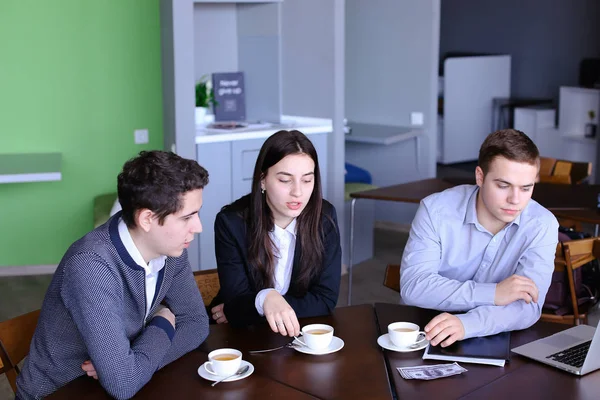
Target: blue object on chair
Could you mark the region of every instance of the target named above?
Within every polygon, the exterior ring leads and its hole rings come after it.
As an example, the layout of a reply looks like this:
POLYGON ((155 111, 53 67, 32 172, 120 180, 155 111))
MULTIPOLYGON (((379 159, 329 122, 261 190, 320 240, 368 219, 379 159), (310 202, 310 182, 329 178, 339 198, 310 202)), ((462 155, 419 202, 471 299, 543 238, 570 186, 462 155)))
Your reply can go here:
POLYGON ((366 170, 346 162, 345 165, 346 172, 345 177, 345 183, 361 183, 372 184, 372 179, 371 174, 366 170))

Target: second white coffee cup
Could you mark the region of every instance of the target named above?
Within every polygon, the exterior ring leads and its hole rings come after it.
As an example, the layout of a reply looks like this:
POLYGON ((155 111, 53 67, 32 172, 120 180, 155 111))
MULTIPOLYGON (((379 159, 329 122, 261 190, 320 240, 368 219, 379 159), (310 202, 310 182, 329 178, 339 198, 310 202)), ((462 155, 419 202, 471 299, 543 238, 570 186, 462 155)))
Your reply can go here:
POLYGON ((420 329, 418 325, 413 323, 407 322, 396 322, 388 325, 388 334, 390 339, 395 346, 403 348, 410 346, 417 343, 420 343, 425 340, 425 332, 418 330, 420 329))
POLYGON ((311 324, 303 327, 301 331, 302 335, 302 339, 297 339, 297 340, 311 349, 316 350, 321 350, 327 348, 330 344, 333 338, 334 328, 331 326, 323 324, 311 324))

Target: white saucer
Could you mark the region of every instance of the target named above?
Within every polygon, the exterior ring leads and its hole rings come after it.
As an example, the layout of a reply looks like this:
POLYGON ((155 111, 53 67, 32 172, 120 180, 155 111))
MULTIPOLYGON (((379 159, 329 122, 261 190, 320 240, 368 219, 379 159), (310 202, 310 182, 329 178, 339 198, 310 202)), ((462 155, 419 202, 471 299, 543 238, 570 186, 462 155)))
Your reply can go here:
POLYGON ((398 347, 394 344, 391 341, 388 333, 387 333, 380 336, 377 341, 378 344, 385 349, 398 352, 411 352, 421 350, 425 348, 429 344, 429 340, 423 340, 419 346, 415 348, 409 347, 398 347))
POLYGON ((340 350, 344 347, 344 341, 338 337, 333 336, 332 340, 330 344, 327 348, 319 350, 314 350, 310 348, 299 343, 299 342, 295 340, 292 342, 298 346, 292 347, 297 351, 307 354, 318 355, 323 355, 332 353, 336 352, 340 350))
MULTIPOLYGON (((223 378, 223 377, 212 373, 208 371, 205 367, 206 362, 198 368, 198 372, 199 376, 210 381, 217 381, 223 378)), ((227 379, 223 382, 228 382, 240 380, 245 378, 251 375, 254 371, 254 366, 249 362, 242 360, 240 367, 241 368, 247 365, 250 367, 247 372, 241 375, 237 375, 227 379)))

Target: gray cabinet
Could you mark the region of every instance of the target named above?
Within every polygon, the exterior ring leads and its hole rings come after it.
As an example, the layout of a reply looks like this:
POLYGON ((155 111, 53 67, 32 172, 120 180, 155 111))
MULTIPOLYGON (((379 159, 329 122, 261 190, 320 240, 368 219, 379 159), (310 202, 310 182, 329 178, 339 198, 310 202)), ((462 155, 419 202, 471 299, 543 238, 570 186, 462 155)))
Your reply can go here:
POLYGON ((234 200, 250 192, 251 188, 254 166, 258 156, 261 147, 266 139, 260 138, 262 139, 253 139, 231 142, 232 152, 232 173, 231 177, 232 181, 232 188, 233 200, 234 200))
POLYGON ((208 143, 197 146, 198 161, 209 173, 209 183, 203 191, 203 203, 200 214, 203 230, 196 238, 198 242, 199 256, 199 265, 192 264, 192 269, 196 270, 201 269, 209 269, 216 268, 214 249, 214 223, 216 215, 222 207, 232 201, 232 183, 231 142, 217 142, 215 143, 208 143))
MULTIPOLYGON (((254 167, 259 151, 266 138, 262 138, 206 143, 197 144, 198 163, 209 171, 209 183, 203 192, 203 205, 199 215, 203 226, 203 232, 198 235, 199 265, 191 264, 194 270, 216 268, 214 233, 214 224, 216 216, 222 207, 228 204, 250 192, 254 167)), ((323 186, 323 193, 327 193, 327 136, 328 132, 307 135, 317 150, 321 172, 321 178, 323 186)))

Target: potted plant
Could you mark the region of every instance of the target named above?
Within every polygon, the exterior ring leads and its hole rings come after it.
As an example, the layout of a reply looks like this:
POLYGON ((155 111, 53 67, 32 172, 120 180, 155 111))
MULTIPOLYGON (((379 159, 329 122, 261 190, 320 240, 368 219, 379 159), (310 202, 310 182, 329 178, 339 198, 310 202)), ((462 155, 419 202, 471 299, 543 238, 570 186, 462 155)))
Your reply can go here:
POLYGON ((195 121, 197 125, 203 124, 205 117, 210 106, 215 104, 214 95, 212 88, 211 80, 209 79, 209 75, 203 75, 195 85, 195 121))

